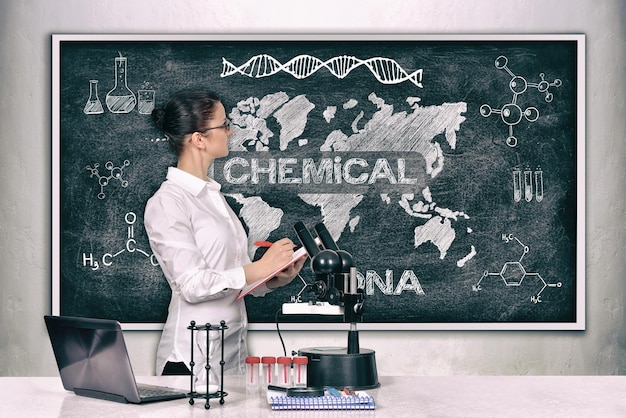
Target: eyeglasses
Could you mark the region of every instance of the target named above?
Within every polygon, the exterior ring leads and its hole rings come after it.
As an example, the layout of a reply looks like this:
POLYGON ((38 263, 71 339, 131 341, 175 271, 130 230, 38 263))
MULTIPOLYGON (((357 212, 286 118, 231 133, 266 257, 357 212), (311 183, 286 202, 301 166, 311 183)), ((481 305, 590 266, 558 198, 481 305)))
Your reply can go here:
POLYGON ((228 131, 229 130, 232 128, 232 124, 230 120, 226 119, 225 123, 221 125, 216 127, 212 127, 204 130, 201 132, 207 132, 211 130, 218 129, 224 129, 228 131))

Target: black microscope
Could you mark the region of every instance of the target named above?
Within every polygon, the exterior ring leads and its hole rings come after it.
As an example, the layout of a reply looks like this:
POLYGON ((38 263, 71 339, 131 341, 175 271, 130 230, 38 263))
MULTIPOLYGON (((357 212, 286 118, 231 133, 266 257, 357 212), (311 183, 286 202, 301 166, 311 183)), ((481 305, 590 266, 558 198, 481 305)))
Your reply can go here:
POLYGON ((314 227, 318 238, 314 238, 303 222, 299 222, 294 225, 295 232, 310 257, 310 266, 317 280, 310 286, 314 296, 314 301, 283 304, 283 314, 343 315, 343 323, 350 323, 348 335, 347 347, 313 347, 300 349, 297 354, 308 357, 308 387, 335 387, 359 390, 379 387, 374 350, 360 348, 357 323, 363 321, 364 303, 364 291, 358 287, 357 272, 352 255, 346 251, 340 249, 323 223, 319 223, 314 227), (321 243, 322 249, 317 243, 321 243))

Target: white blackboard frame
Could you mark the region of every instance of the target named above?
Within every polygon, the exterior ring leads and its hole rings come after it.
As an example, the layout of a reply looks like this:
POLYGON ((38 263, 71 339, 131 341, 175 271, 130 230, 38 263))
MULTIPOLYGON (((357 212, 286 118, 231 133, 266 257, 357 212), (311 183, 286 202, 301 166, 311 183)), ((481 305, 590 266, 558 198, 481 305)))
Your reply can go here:
MULTIPOLYGON (((251 34, 239 35, 171 35, 103 34, 53 34, 52 39, 52 169, 51 177, 52 195, 51 231, 52 265, 51 285, 52 289, 52 314, 62 314, 60 287, 61 252, 60 207, 60 119, 61 111, 59 107, 60 91, 60 44, 65 41, 143 41, 147 42, 164 41, 231 41, 262 40, 307 41, 370 40, 394 42, 401 41, 558 41, 564 40, 577 42, 577 75, 576 162, 576 206, 577 210, 576 233, 576 318, 574 322, 560 323, 402 323, 365 323, 358 325, 361 330, 521 330, 585 330, 585 290, 586 286, 585 269, 585 116, 585 34, 505 34, 405 35, 343 35, 321 34, 310 35, 300 34, 278 35, 251 34)), ((347 329, 347 324, 318 323, 312 322, 281 324, 281 329, 290 330, 340 330, 347 329)), ((135 330, 160 330, 164 324, 159 323, 123 323, 124 329, 135 330)), ((254 330, 269 330, 275 327, 275 323, 251 323, 249 329, 254 330)))

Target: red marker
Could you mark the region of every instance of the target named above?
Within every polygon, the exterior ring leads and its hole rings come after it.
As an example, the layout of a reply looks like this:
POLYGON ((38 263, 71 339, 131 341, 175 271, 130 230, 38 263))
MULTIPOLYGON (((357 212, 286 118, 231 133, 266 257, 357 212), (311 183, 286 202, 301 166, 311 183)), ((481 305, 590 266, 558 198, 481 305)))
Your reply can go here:
POLYGON ((268 241, 258 241, 254 242, 254 245, 258 247, 269 247, 273 245, 273 243, 268 241))

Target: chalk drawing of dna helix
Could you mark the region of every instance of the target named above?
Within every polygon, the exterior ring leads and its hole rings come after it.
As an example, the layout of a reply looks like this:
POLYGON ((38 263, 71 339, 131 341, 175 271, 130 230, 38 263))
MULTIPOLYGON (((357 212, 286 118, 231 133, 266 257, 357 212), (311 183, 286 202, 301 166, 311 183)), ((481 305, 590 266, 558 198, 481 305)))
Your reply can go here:
POLYGON ((226 59, 222 58, 223 69, 220 77, 226 77, 235 74, 239 74, 254 78, 268 77, 283 71, 298 79, 305 79, 322 68, 326 68, 329 72, 338 78, 343 79, 353 70, 363 65, 367 67, 380 83, 387 84, 397 84, 405 81, 409 81, 418 87, 422 88, 422 81, 423 69, 419 69, 409 74, 393 59, 381 57, 376 57, 363 60, 353 56, 342 55, 323 61, 313 56, 305 54, 296 56, 284 64, 268 54, 259 54, 251 58, 241 66, 237 67, 226 59))

